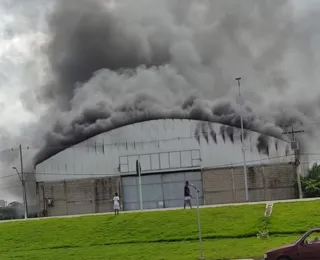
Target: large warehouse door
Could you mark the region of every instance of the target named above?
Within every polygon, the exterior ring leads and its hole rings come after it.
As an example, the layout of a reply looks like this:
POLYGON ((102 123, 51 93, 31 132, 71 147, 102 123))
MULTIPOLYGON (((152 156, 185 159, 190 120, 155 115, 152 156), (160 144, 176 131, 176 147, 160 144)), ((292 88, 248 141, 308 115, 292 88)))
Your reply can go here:
MULTIPOLYGON (((147 209, 164 208, 179 207, 183 206, 184 195, 183 190, 186 179, 187 180, 198 187, 200 191, 199 196, 199 201, 200 205, 203 205, 203 197, 202 176, 200 171, 195 172, 167 173, 162 174, 146 175, 142 175, 142 186, 143 208, 147 209)), ((122 177, 123 204, 124 210, 136 210, 140 209, 139 194, 138 177, 134 176, 122 177)), ((194 198, 192 199, 193 205, 196 205, 196 197, 195 192, 192 187, 190 187, 194 198)))

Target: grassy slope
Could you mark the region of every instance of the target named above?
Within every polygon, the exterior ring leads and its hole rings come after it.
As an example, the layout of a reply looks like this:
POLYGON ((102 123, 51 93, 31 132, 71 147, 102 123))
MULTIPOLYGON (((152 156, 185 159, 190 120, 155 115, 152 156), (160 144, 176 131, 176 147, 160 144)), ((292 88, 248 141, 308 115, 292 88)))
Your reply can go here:
MULTIPOLYGON (((23 250, 80 246, 107 245, 121 243, 161 242, 188 240, 196 240, 198 236, 197 227, 196 211, 182 210, 176 211, 167 211, 142 213, 122 214, 116 217, 112 215, 79 217, 75 218, 53 219, 40 220, 36 221, 4 223, 0 225, 0 244, 7 247, 0 246, 0 252, 6 251, 8 247, 17 250, 23 250)), ((242 237, 255 235, 260 229, 264 208, 263 204, 262 205, 230 207, 201 209, 201 216, 202 230, 204 238, 222 237, 242 237)))
MULTIPOLYGON (((126 214, 115 217, 111 215, 58 219, 50 219, 34 221, 4 223, 0 224, 0 252, 1 260, 6 259, 59 259, 64 260, 83 259, 97 260, 104 259, 127 259, 170 260, 194 259, 198 254, 196 215, 195 210, 178 211, 172 211, 126 214)), ((319 207, 320 201, 311 202, 285 203, 275 204, 272 216, 268 225, 270 232, 279 236, 274 235, 266 241, 257 239, 255 235, 266 223, 263 217, 265 206, 261 205, 240 206, 202 209, 201 214, 202 231, 204 239, 204 250, 206 259, 226 259, 230 257, 234 258, 259 257, 268 249, 292 242, 298 238, 297 233, 301 233, 316 225, 320 217, 319 207), (278 234, 289 234, 284 237, 278 234)))
MULTIPOLYGON (((118 260, 170 260, 195 260, 199 255, 199 243, 195 242, 150 243, 121 245, 99 246, 86 247, 66 249, 46 249, 42 250, 10 252, 1 253, 1 260, 49 260, 103 260, 107 259, 118 260)), ((296 237, 285 236, 287 237, 274 237, 267 242, 256 238, 232 239, 221 239, 204 241, 204 253, 206 260, 215 259, 222 259, 254 257, 262 257, 264 252, 268 249, 292 242, 296 237)))
POLYGON ((269 230, 271 234, 284 234, 303 233, 309 229, 317 227, 320 227, 320 200, 315 201, 310 201, 290 203, 284 203, 274 204, 269 230))

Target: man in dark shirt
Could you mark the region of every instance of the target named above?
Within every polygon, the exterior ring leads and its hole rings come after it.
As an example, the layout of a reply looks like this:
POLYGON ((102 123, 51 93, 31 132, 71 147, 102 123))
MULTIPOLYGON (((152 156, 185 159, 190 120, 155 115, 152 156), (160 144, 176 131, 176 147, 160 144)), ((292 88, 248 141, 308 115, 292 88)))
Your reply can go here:
POLYGON ((191 201, 191 196, 192 198, 189 187, 189 183, 190 182, 186 181, 184 189, 184 208, 185 210, 187 203, 190 207, 191 208, 192 208, 191 201))

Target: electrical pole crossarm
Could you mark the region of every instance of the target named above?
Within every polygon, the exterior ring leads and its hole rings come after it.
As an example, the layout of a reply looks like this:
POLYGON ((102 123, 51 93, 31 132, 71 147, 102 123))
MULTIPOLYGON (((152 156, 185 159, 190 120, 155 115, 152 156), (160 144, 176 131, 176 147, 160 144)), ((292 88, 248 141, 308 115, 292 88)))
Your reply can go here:
POLYGON ((281 134, 285 135, 298 133, 302 133, 306 131, 302 130, 297 130, 295 131, 290 131, 284 132, 281 134))

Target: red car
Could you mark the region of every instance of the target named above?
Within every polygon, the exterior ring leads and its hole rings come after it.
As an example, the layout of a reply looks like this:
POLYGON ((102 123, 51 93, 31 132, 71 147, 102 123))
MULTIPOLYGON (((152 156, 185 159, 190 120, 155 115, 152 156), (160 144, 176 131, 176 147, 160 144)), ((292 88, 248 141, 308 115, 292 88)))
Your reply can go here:
POLYGON ((269 251, 265 253, 264 258, 266 260, 320 260, 320 228, 310 230, 300 237, 297 241, 290 245, 275 249, 269 251))

